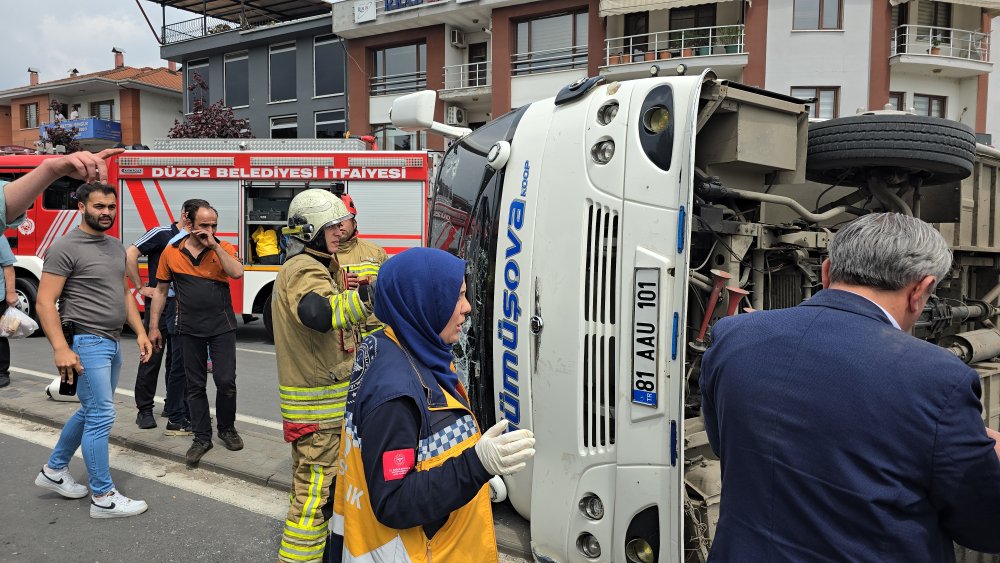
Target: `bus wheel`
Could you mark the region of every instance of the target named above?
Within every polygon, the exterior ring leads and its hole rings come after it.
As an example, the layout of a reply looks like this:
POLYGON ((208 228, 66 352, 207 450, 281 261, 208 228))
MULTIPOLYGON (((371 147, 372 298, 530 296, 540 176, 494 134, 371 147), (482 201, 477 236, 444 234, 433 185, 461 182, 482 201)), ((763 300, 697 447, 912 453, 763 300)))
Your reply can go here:
POLYGON ((269 295, 263 304, 262 317, 267 336, 272 343, 274 340, 274 336, 272 322, 272 315, 271 311, 272 297, 269 295))

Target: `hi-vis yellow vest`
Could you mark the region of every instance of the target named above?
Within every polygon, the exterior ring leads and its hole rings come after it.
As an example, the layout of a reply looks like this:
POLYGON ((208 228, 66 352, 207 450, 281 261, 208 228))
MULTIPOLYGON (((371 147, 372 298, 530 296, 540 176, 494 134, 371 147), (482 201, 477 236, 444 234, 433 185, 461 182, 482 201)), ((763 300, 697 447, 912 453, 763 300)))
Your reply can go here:
MULTIPOLYGON (((427 435, 426 428, 421 429, 414 471, 427 471, 473 447, 480 437, 480 432, 472 414, 459 400, 445 392, 445 405, 429 407, 426 393, 411 392, 427 384, 437 385, 432 378, 420 377, 395 342, 394 335, 388 330, 368 337, 358 354, 360 359, 373 340, 378 340, 377 354, 366 366, 355 365, 355 372, 352 376, 352 397, 348 403, 341 436, 341 451, 337 467, 338 473, 331 530, 344 536, 343 563, 497 563, 498 559, 488 485, 484 485, 468 504, 452 512, 444 526, 428 539, 422 526, 402 530, 386 527, 377 520, 372 508, 361 453, 362 444, 353 417, 354 410, 366 401, 381 402, 385 397, 374 396, 364 383, 383 375, 416 380, 417 386, 412 385, 413 381, 405 382, 395 391, 413 399, 423 411, 454 411, 455 423, 433 435, 427 435)), ((386 395, 385 385, 375 394, 386 395)))

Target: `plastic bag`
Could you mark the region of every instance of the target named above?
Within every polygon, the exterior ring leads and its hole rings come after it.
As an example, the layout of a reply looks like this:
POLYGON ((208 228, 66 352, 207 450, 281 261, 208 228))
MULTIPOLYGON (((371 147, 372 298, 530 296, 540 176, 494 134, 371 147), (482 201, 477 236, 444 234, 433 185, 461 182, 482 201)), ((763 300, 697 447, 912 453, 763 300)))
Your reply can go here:
POLYGON ((8 307, 6 312, 0 318, 0 337, 13 338, 21 338, 29 336, 36 331, 39 327, 36 321, 15 307, 8 307))

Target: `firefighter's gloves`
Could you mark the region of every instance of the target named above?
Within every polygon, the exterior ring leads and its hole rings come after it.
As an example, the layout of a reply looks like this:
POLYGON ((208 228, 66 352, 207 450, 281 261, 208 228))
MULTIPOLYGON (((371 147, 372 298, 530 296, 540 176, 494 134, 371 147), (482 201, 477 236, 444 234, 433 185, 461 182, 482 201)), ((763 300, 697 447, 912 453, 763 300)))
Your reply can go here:
POLYGON ((524 429, 509 432, 505 432, 508 426, 507 420, 501 420, 483 434, 475 446, 476 453, 486 470, 493 475, 508 475, 520 471, 535 454, 534 446, 535 440, 531 431, 524 429))
POLYGON ((375 289, 374 284, 364 283, 366 284, 359 285, 356 290, 367 311, 371 312, 374 311, 375 293, 375 289))

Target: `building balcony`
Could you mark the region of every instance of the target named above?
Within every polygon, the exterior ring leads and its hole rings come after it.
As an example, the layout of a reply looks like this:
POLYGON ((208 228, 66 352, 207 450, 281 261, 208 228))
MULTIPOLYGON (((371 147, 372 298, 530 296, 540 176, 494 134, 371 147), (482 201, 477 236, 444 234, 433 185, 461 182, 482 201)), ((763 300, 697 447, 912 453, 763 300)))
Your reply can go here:
POLYGON ((488 27, 492 10, 501 7, 528 3, 533 0, 356 0, 352 2, 333 2, 333 32, 348 39, 386 34, 403 30, 445 24, 461 30, 470 31, 488 27))
POLYGON ((416 71, 418 72, 405 73, 390 75, 385 75, 373 76, 369 78, 369 96, 397 96, 426 89, 426 71, 416 71))
POLYGON ((904 25, 896 28, 892 42, 890 58, 890 69, 909 74, 923 74, 932 73, 941 77, 958 78, 967 78, 990 73, 993 65, 989 58, 989 34, 976 31, 950 28, 912 25, 904 25))
POLYGON ((439 93, 439 98, 446 101, 459 102, 477 101, 481 98, 488 98, 492 93, 492 84, 491 61, 484 61, 450 66, 444 66, 444 87, 439 93))
POLYGON ((736 24, 652 32, 647 34, 608 38, 605 42, 605 59, 600 69, 600 74, 614 80, 621 80, 648 77, 650 66, 654 64, 662 69, 671 68, 682 63, 693 73, 709 67, 721 78, 740 79, 748 60, 744 42, 744 26, 736 24))
MULTIPOLYGON (((117 121, 100 119, 95 117, 59 121, 59 125, 65 129, 78 128, 78 133, 74 138, 80 142, 82 148, 108 148, 122 141, 122 134, 121 123, 117 121)), ((51 123, 43 123, 40 127, 41 136, 47 139, 47 132, 55 125, 51 123)))

